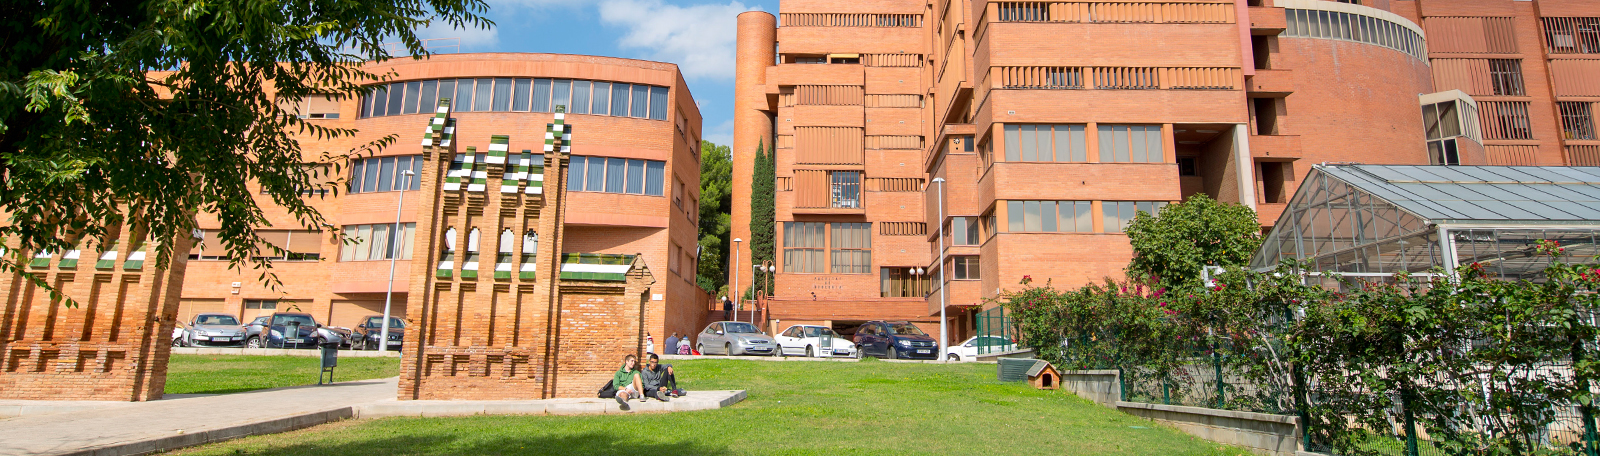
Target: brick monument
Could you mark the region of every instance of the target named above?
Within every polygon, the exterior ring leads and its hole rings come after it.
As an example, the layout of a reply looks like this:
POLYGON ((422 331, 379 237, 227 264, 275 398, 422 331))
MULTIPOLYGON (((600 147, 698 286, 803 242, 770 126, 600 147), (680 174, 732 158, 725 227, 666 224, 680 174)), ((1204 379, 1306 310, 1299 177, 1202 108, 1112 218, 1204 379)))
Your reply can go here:
POLYGON ((542 137, 544 153, 509 153, 511 145, 529 138, 517 132, 471 132, 491 137, 489 149, 481 154, 472 147, 457 152, 454 139, 465 134, 450 113, 449 99, 442 99, 423 139, 422 198, 432 198, 431 211, 418 216, 412 275, 410 290, 409 325, 398 395, 401 400, 532 399, 587 396, 600 388, 626 354, 639 354, 652 275, 637 255, 562 254, 567 170, 572 132, 560 105, 542 137))

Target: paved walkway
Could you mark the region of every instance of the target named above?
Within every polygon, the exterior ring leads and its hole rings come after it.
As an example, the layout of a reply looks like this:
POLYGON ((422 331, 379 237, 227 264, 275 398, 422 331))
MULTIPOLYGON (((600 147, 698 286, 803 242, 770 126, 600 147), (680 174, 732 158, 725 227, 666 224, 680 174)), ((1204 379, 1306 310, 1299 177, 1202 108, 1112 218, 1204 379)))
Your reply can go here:
MULTIPOLYGON (((154 452, 251 435, 288 431, 351 417, 356 405, 394 398, 397 388, 397 378, 344 382, 321 386, 297 386, 223 395, 187 396, 140 403, 102 403, 105 407, 47 413, 0 420, 0 455, 128 455, 154 452)), ((79 406, 84 404, 65 401, 28 401, 32 407, 79 406)), ((21 401, 8 401, 17 406, 21 401)))

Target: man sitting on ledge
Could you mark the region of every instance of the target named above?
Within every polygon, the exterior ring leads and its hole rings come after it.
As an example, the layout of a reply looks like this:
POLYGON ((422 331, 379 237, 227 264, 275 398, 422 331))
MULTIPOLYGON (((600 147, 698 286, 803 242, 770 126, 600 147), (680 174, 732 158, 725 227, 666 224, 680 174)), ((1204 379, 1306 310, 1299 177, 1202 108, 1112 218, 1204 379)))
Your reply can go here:
POLYGON ((614 375, 611 385, 617 390, 614 397, 622 410, 630 410, 627 399, 642 398, 639 372, 636 370, 637 358, 631 354, 626 356, 623 365, 614 375))
POLYGON ((674 397, 681 396, 681 390, 677 389, 674 368, 670 365, 660 364, 658 355, 650 352, 647 356, 647 363, 639 373, 642 383, 644 394, 649 397, 653 397, 663 402, 668 401, 668 397, 674 397))

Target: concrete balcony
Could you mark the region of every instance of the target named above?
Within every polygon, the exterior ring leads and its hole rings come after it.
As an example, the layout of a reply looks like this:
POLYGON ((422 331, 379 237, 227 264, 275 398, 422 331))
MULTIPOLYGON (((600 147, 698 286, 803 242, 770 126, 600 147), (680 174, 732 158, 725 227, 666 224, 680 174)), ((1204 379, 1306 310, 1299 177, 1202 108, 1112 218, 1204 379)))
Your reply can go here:
POLYGON ((813 85, 865 85, 865 67, 861 65, 843 64, 784 64, 776 67, 776 86, 813 85))
POLYGON ((1270 7, 1248 7, 1251 33, 1255 35, 1275 35, 1285 30, 1286 26, 1286 17, 1284 8, 1270 7))
POLYGON ((1271 161, 1287 161, 1296 160, 1303 157, 1300 136, 1296 135, 1252 135, 1249 140, 1252 158, 1271 161))
POLYGON ((1247 92, 1253 94, 1270 94, 1276 96, 1286 96, 1294 91, 1294 80, 1291 70, 1275 69, 1257 69, 1256 74, 1247 78, 1246 84, 1247 92))

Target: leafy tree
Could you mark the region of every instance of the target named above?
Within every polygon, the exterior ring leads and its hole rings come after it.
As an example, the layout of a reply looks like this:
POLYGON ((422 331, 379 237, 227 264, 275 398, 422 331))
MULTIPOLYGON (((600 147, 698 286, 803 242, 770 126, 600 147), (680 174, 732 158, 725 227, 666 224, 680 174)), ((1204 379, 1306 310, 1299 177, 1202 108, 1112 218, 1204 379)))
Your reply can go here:
MULTIPOLYGON (((749 244, 751 255, 749 264, 764 264, 775 259, 776 248, 775 243, 775 149, 770 154, 765 151, 764 140, 759 145, 753 165, 750 230, 751 236, 749 244)), ((753 276, 753 282, 761 285, 762 290, 770 290, 773 284, 771 274, 756 271, 753 276)))
POLYGON ((1255 212, 1246 206, 1220 203, 1200 192, 1183 202, 1165 207, 1157 217, 1140 212, 1125 230, 1135 253, 1127 268, 1129 275, 1154 278, 1167 287, 1190 286, 1199 285, 1200 272, 1203 266, 1244 266, 1259 246, 1262 237, 1255 212))
MULTIPOLYGON (((269 255, 256 255, 256 245, 266 243, 254 230, 268 224, 257 198, 283 208, 303 227, 333 229, 303 195, 309 191, 342 189, 339 170, 350 155, 374 151, 395 141, 392 136, 354 147, 350 154, 302 150, 298 138, 330 139, 353 136, 357 131, 300 119, 282 109, 316 93, 349 99, 371 91, 369 84, 392 76, 366 70, 365 62, 392 59, 383 42, 398 41, 406 50, 398 56, 428 56, 414 30, 435 23, 465 28, 488 28, 494 24, 479 15, 488 8, 482 0, 373 0, 286 2, 259 0, 204 2, 188 0, 48 0, 12 3, 0 21, 7 32, 0 39, 0 209, 7 217, 0 236, 21 246, 0 262, 0 271, 20 273, 24 252, 102 246, 122 229, 147 230, 148 239, 162 241, 188 235, 196 226, 195 213, 206 212, 220 220, 220 242, 233 269, 270 267, 269 255)), ((157 267, 165 267, 172 254, 170 242, 161 242, 157 267)), ((269 271, 261 279, 277 285, 269 271)))
POLYGON ((702 141, 700 219, 699 223, 700 235, 699 245, 701 250, 697 274, 697 284, 709 293, 722 295, 727 282, 727 260, 730 241, 731 213, 732 167, 731 150, 729 146, 718 145, 708 141, 702 141))

